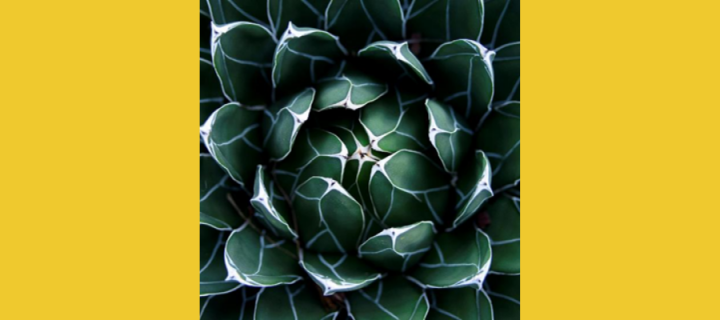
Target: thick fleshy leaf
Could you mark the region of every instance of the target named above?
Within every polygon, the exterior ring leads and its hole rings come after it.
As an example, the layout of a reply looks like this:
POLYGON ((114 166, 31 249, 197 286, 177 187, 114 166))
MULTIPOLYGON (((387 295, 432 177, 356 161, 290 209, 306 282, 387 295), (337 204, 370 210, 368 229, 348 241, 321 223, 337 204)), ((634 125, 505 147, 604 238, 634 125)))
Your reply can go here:
POLYGON ((200 125, 202 125, 210 116, 215 110, 222 106, 225 100, 220 83, 212 63, 206 59, 200 58, 200 125))
POLYGON ((387 155, 378 152, 374 152, 370 146, 370 141, 365 130, 357 118, 357 114, 346 110, 335 110, 320 114, 315 119, 319 120, 318 124, 325 124, 327 130, 337 135, 343 142, 347 148, 349 153, 349 157, 347 161, 342 183, 344 188, 362 205, 364 210, 369 213, 370 201, 368 188, 370 175, 372 166, 387 155))
POLYGON ((232 179, 245 188, 245 184, 254 182, 255 168, 260 163, 262 150, 260 147, 261 143, 260 120, 262 111, 260 109, 242 106, 237 103, 229 103, 216 110, 200 129, 200 133, 207 148, 212 156, 223 169, 229 174, 232 179))
POLYGON ((495 73, 495 89, 494 100, 496 103, 505 101, 520 100, 520 42, 512 42, 497 48, 496 55, 493 61, 493 69, 495 73))
POLYGON ((230 192, 229 183, 230 177, 216 162, 209 154, 200 154, 200 223, 214 228, 220 230, 231 230, 240 226, 244 221, 236 210, 229 201, 228 198, 230 192))
POLYGON ((313 84, 324 77, 327 72, 347 53, 344 47, 340 43, 337 37, 325 31, 312 28, 300 28, 290 23, 278 44, 273 58, 272 79, 273 86, 277 89, 276 96, 295 92, 313 84))
POLYGON ((479 40, 483 26, 483 2, 478 0, 413 0, 407 11, 407 38, 419 40, 418 49, 422 52, 430 52, 441 43, 458 39, 466 39, 479 40))
POLYGON ((490 161, 493 175, 492 182, 492 186, 493 190, 497 190, 507 188, 518 184, 520 180, 520 103, 516 101, 510 101, 494 106, 483 122, 475 137, 475 148, 483 150, 490 161))
POLYGON ((308 179, 315 176, 330 178, 341 182, 348 156, 348 151, 341 139, 334 134, 327 131, 313 128, 309 128, 301 131, 298 137, 297 142, 291 154, 286 159, 279 163, 274 170, 276 180, 282 189, 292 198, 297 187, 308 179))
POLYGON ((505 195, 500 197, 488 206, 487 211, 489 218, 490 224, 485 230, 491 240, 493 251, 493 259, 490 271, 508 274, 520 274, 520 199, 516 197, 506 196, 505 195))
POLYGON ((326 296, 334 294, 338 292, 344 292, 358 290, 369 285, 376 280, 381 279, 381 274, 377 272, 372 268, 359 259, 351 255, 333 254, 328 254, 305 252, 300 262, 301 265, 309 275, 320 287, 326 296))
POLYGON ((211 227, 200 224, 200 296, 206 296, 231 292, 242 286, 238 281, 226 280, 228 276, 227 270, 224 263, 223 252, 224 245, 229 233, 217 230, 211 227))
POLYGON ((361 109, 360 121, 370 139, 371 146, 374 150, 391 153, 404 149, 408 149, 421 151, 431 146, 428 139, 428 119, 427 112, 423 105, 426 95, 418 95, 394 88, 391 92, 378 100, 361 109))
POLYGON ((486 283, 486 290, 492 301, 494 315, 494 319, 499 320, 516 320, 520 319, 520 275, 498 275, 492 273, 488 275, 486 283))
POLYGON ((262 288, 257 297, 255 308, 254 320, 269 320, 284 319, 307 320, 316 320, 333 319, 337 316, 338 312, 328 313, 315 295, 318 294, 312 289, 312 284, 300 283, 292 285, 267 288, 262 288))
POLYGON ((379 280, 366 288, 351 292, 347 294, 348 308, 353 319, 358 320, 421 320, 426 318, 429 310, 429 304, 427 296, 425 292, 400 276, 391 276, 391 277, 379 280))
POLYGON ((485 12, 485 20, 481 42, 491 48, 496 48, 508 43, 520 41, 520 0, 484 0, 485 12))
POLYGON ((417 57, 409 50, 407 42, 402 43, 387 41, 378 41, 369 45, 358 52, 358 56, 376 65, 376 69, 381 71, 391 79, 397 79, 405 75, 409 76, 421 82, 432 85, 433 81, 417 57))
POLYGON ((426 104, 430 122, 429 131, 429 140, 437 152, 443 166, 448 173, 453 173, 457 171, 468 150, 472 140, 473 132, 468 127, 464 118, 456 116, 454 109, 431 99, 427 99, 426 104))
POLYGON ((375 101, 388 92, 388 87, 385 83, 352 69, 345 68, 344 62, 338 73, 332 77, 326 78, 319 81, 317 89, 318 91, 317 97, 313 105, 313 110, 320 111, 337 108, 343 108, 353 110, 357 110, 374 101, 375 101))
POLYGON ((404 36, 404 14, 399 0, 332 0, 326 12, 325 29, 339 36, 343 43, 351 50, 356 51, 376 40, 402 40, 404 36))
POLYGON ((468 228, 438 235, 433 245, 434 249, 429 251, 422 261, 414 271, 409 279, 426 288, 453 288, 470 286, 480 288, 490 267, 492 254, 489 238, 482 230, 468 226, 468 228))
POLYGON ((365 219, 362 207, 342 186, 338 181, 328 178, 312 177, 300 185, 295 192, 295 196, 292 204, 297 216, 300 236, 305 248, 318 252, 344 253, 355 249, 360 243, 365 225, 365 219))
POLYGON ((260 217, 260 221, 277 236, 287 239, 294 239, 298 237, 289 223, 291 222, 290 209, 285 198, 278 191, 273 180, 268 175, 262 165, 258 165, 254 189, 254 195, 250 202, 253 207, 257 211, 256 215, 260 217))
POLYGON ((449 187, 449 176, 428 157, 421 153, 409 150, 402 150, 380 161, 372 168, 369 189, 375 215, 384 224, 391 227, 404 226, 425 220, 429 220, 441 224, 442 216, 447 204, 450 192, 449 187))
POLYGON ((458 199, 456 207, 456 217, 453 223, 453 229, 472 217, 485 202, 494 195, 490 186, 492 177, 490 169, 490 163, 486 156, 481 150, 477 150, 472 158, 469 158, 459 172, 456 190, 458 194, 458 199))
POLYGON ((224 254, 225 264, 231 279, 246 285, 258 287, 266 287, 294 283, 302 279, 301 272, 296 262, 296 248, 286 240, 276 241, 269 237, 264 230, 260 232, 256 231, 248 221, 242 226, 232 232, 227 241, 224 254))
POLYGON ((466 288, 453 288, 455 289, 437 290, 431 290, 430 295, 431 307, 429 315, 426 319, 435 320, 493 320, 493 306, 489 297, 482 289, 466 288))
POLYGON ((257 289, 247 287, 243 287, 228 294, 217 295, 206 297, 201 297, 200 310, 200 320, 253 320, 255 300, 257 295, 257 289))
POLYGON ((213 22, 217 25, 223 25, 240 21, 248 21, 268 26, 267 21, 266 1, 254 0, 207 0, 213 22))
POLYGON ((329 0, 209 0, 210 12, 214 22, 218 25, 222 25, 239 21, 247 21, 257 23, 264 26, 273 32, 276 37, 282 34, 290 21, 299 26, 322 28, 324 17, 324 12, 328 4, 329 0))
POLYGON ((415 265, 432 246, 432 242, 436 232, 432 222, 428 221, 422 221, 415 224, 403 227, 392 228, 386 229, 371 237, 360 246, 358 250, 360 257, 388 270, 404 272, 409 268, 415 265))
POLYGON ((238 22, 214 28, 217 35, 214 36, 212 50, 214 66, 222 84, 223 92, 228 99, 246 105, 262 105, 268 103, 271 97, 272 84, 270 80, 270 73, 272 66, 272 57, 276 43, 270 31, 261 25, 248 22, 238 22))
POLYGON ((264 139, 263 144, 272 161, 279 161, 287 157, 290 153, 301 126, 307 121, 315 95, 315 89, 309 88, 295 95, 287 97, 275 103, 265 111, 262 124, 263 125, 264 139))
POLYGON ((472 128, 476 127, 481 118, 489 108, 493 98, 494 90, 492 60, 495 53, 488 50, 475 41, 462 39, 442 44, 430 57, 427 64, 429 72, 437 82, 437 96, 444 102, 452 106, 460 116, 464 117, 472 128))

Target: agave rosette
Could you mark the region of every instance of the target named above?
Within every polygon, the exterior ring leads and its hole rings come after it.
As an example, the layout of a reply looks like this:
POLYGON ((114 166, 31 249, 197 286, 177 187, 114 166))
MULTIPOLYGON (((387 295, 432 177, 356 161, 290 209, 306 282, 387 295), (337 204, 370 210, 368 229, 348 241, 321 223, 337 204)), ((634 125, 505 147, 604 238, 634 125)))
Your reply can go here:
POLYGON ((200 97, 201 319, 519 319, 520 227, 519 144, 519 0, 201 0, 200 97))

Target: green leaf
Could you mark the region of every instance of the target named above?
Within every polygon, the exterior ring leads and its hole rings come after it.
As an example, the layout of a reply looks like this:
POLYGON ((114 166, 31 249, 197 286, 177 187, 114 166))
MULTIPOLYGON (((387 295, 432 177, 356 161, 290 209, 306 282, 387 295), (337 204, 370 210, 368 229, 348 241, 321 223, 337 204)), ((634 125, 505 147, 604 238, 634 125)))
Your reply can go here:
POLYGON ((430 290, 431 309, 427 319, 434 320, 493 320, 493 306, 486 292, 480 289, 466 288, 454 288, 456 289, 438 290, 430 290))
POLYGON ((276 94, 283 95, 295 92, 313 84, 324 76, 347 52, 340 43, 337 37, 325 31, 312 28, 300 28, 290 23, 278 44, 273 58, 272 75, 273 86, 278 90, 276 94))
POLYGON ((471 143, 473 132, 468 127, 464 119, 456 116, 454 109, 431 99, 427 99, 426 104, 430 122, 429 131, 429 140, 437 152, 443 166, 448 173, 455 173, 468 150, 471 143))
POLYGON ((244 21, 253 22, 262 25, 272 31, 275 36, 282 34, 290 21, 297 25, 301 26, 321 28, 324 20, 324 12, 328 4, 329 0, 209 0, 210 9, 210 13, 216 25, 222 25, 239 21, 244 21))
POLYGON ((309 128, 300 132, 297 142, 291 154, 284 160, 277 165, 273 172, 280 187, 292 198, 297 187, 308 179, 315 176, 330 178, 341 182, 348 156, 348 150, 340 139, 336 135, 324 130, 309 128))
POLYGON ((429 310, 429 304, 427 296, 424 291, 399 276, 391 276, 391 277, 379 280, 366 288, 351 292, 347 294, 348 308, 352 318, 356 320, 370 320, 379 319, 396 320, 400 319, 407 320, 420 320, 425 319, 429 310))
POLYGON ((365 225, 365 218, 361 205, 342 187, 340 183, 332 179, 319 177, 312 177, 299 186, 296 190, 292 205, 297 215, 300 237, 306 248, 318 252, 344 253, 355 249, 360 243, 365 225))
POLYGON ((206 297, 201 297, 200 310, 200 320, 253 320, 254 308, 257 288, 243 287, 231 293, 206 297))
POLYGON ((204 296, 228 293, 234 291, 242 286, 239 282, 226 280, 228 275, 223 258, 223 250, 225 242, 229 233, 220 231, 208 226, 200 224, 200 297, 204 296))
POLYGON ((447 205, 450 192, 448 175, 428 157, 416 151, 408 150, 402 150, 378 162, 372 169, 369 188, 371 201, 374 209, 374 213, 383 224, 392 227, 404 226, 424 220, 430 220, 442 224, 442 215, 447 205))
POLYGON ((508 43, 520 41, 520 0, 484 0, 485 10, 485 24, 481 40, 482 44, 486 44, 490 48, 497 48, 508 43))
POLYGON ((245 188, 245 183, 253 182, 256 166, 260 163, 262 149, 260 148, 261 136, 259 121, 261 116, 261 111, 255 108, 242 106, 237 103, 229 103, 216 110, 200 129, 200 133, 207 148, 212 156, 223 169, 229 174, 232 179, 245 188))
POLYGON ((375 101, 388 92, 388 85, 362 73, 352 69, 344 68, 345 64, 344 62, 338 73, 332 77, 320 80, 318 84, 318 95, 313 105, 313 110, 320 111, 337 108, 343 108, 353 110, 357 110, 374 101, 375 101))
POLYGON ((371 146, 374 150, 391 153, 404 149, 408 149, 422 151, 429 147, 428 134, 428 118, 427 113, 423 105, 426 95, 419 96, 394 88, 391 93, 384 96, 378 100, 361 109, 360 121, 370 139, 371 146))
POLYGON ((267 287, 294 283, 302 279, 300 271, 296 262, 295 247, 286 240, 275 241, 267 235, 264 229, 261 233, 254 229, 249 221, 231 233, 227 241, 224 254, 226 267, 230 276, 229 279, 235 280, 245 285, 257 287, 267 287))
POLYGON ((210 226, 218 230, 231 230, 240 226, 244 221, 229 201, 228 197, 231 190, 228 183, 230 179, 226 173, 209 154, 200 154, 200 223, 206 225, 210 226))
POLYGON ((405 272, 410 267, 416 264, 431 247, 434 236, 436 232, 432 222, 428 221, 422 221, 411 225, 403 227, 385 229, 371 237, 360 246, 358 250, 360 257, 388 270, 405 272))
POLYGON ((443 102, 452 106, 461 116, 465 118, 471 127, 475 128, 483 115, 489 108, 493 98, 494 87, 492 61, 494 54, 475 41, 462 39, 442 44, 429 58, 428 70, 437 81, 437 95, 443 102))
POLYGON ((300 264, 309 275, 314 282, 323 290, 323 295, 328 296, 340 292, 354 291, 362 288, 381 278, 381 274, 377 272, 359 259, 353 256, 345 254, 328 254, 305 252, 301 259, 300 264))
POLYGON ((250 0, 207 0, 213 22, 217 25, 223 25, 240 21, 247 21, 256 23, 268 27, 267 20, 266 1, 250 0))
POLYGON ((378 161, 385 157, 385 155, 377 152, 373 152, 367 134, 358 119, 356 113, 350 112, 346 110, 336 110, 334 111, 325 112, 314 118, 319 120, 318 124, 324 124, 327 130, 337 135, 343 142, 348 149, 349 155, 343 176, 342 186, 364 207, 362 208, 369 213, 370 202, 368 186, 372 166, 378 161))
POLYGON ((469 286, 480 288, 490 267, 492 253, 488 236, 480 229, 468 227, 464 229, 438 235, 433 246, 435 250, 430 250, 419 265, 412 273, 409 279, 426 288, 455 288, 469 286))
POLYGON ((262 124, 263 126, 264 137, 263 146, 268 153, 272 161, 280 161, 287 157, 290 153, 301 126, 307 121, 315 95, 315 89, 309 88, 295 95, 287 97, 275 103, 265 111, 262 124))
POLYGON ((497 48, 496 55, 493 61, 493 67, 495 74, 495 90, 494 101, 499 102, 515 100, 520 101, 520 42, 513 42, 497 48))
POLYGON ((214 38, 212 49, 214 66, 222 84, 223 91, 228 99, 246 105, 262 105, 269 102, 271 95, 270 71, 272 67, 272 56, 276 43, 270 31, 258 24, 247 22, 238 22, 215 28, 217 34, 214 38))
POLYGON ((280 195, 275 186, 275 182, 265 174, 265 169, 262 165, 258 165, 257 170, 256 178, 254 186, 254 195, 250 202, 253 208, 259 213, 260 221, 276 235, 286 239, 295 239, 298 237, 294 230, 287 222, 290 221, 290 209, 284 197, 280 195))
POLYGON ((466 39, 479 40, 483 24, 483 2, 478 0, 413 0, 407 11, 407 38, 418 39, 423 52, 431 52, 440 43, 458 39, 466 39))
POLYGON ((475 139, 475 147, 484 151, 489 160, 493 169, 492 188, 497 191, 511 187, 518 184, 520 180, 520 103, 516 101, 508 101, 494 106, 485 119, 477 133, 475 139))
POLYGON ((516 320, 520 319, 520 275, 498 275, 492 273, 488 275, 486 283, 486 290, 492 301, 495 320, 516 320))
POLYGON ((489 161, 486 156, 481 150, 476 150, 473 158, 469 159, 459 172, 456 190, 459 196, 456 207, 456 217, 453 223, 453 228, 455 228, 472 217, 483 204, 494 195, 491 187, 491 174, 489 161))
POLYGON ((351 50, 356 51, 376 40, 402 40, 404 36, 404 13, 398 0, 332 0, 326 10, 325 29, 339 36, 347 47, 351 50))
POLYGON ((379 41, 371 44, 362 49, 358 53, 358 57, 364 58, 367 61, 377 64, 378 68, 388 75, 394 75, 396 79, 404 75, 408 75, 414 79, 421 81, 429 85, 433 85, 433 81, 421 63, 413 53, 409 50, 407 42, 400 43, 389 41, 379 41))
POLYGON ((215 110, 222 106, 225 100, 220 83, 212 63, 206 59, 200 58, 200 125, 202 125, 210 116, 215 110))
POLYGON ((490 271, 508 274, 520 274, 520 198, 505 195, 500 197, 488 206, 487 211, 490 220, 490 224, 485 230, 491 240, 493 255, 493 259, 490 271))
POLYGON ((300 320, 314 320, 333 319, 337 316, 338 312, 327 313, 318 299, 315 298, 316 292, 310 287, 304 283, 299 283, 294 285, 266 288, 262 288, 258 295, 255 309, 254 320, 261 320, 291 319, 300 320))
POLYGON ((324 24, 324 12, 328 6, 329 0, 269 0, 268 9, 268 17, 270 20, 270 27, 276 36, 283 34, 290 23, 292 23, 297 26, 306 27, 311 27, 321 29, 324 24))

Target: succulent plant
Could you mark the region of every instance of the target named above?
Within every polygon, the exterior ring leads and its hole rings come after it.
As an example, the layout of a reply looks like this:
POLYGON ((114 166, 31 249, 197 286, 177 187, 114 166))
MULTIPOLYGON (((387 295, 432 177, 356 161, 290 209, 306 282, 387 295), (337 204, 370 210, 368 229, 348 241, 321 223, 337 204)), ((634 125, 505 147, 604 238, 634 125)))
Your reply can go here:
POLYGON ((519 136, 519 0, 201 0, 200 97, 200 319, 518 319, 520 283, 519 136))

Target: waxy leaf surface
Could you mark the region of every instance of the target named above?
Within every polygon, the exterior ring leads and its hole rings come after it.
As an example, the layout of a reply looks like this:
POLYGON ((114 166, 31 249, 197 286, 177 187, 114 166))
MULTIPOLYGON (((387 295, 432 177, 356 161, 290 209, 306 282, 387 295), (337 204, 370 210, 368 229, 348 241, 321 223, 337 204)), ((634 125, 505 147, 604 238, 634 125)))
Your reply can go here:
POLYGON ((493 107, 476 134, 475 141, 475 148, 483 150, 490 161, 493 175, 492 182, 492 186, 494 190, 510 187, 518 184, 520 180, 520 103, 515 101, 509 101, 493 107))
POLYGON ((490 240, 486 234, 479 229, 468 226, 467 228, 455 230, 451 233, 443 233, 437 236, 432 250, 429 251, 411 274, 411 279, 419 285, 428 288, 454 288, 471 286, 477 289, 481 287, 491 263, 491 254, 490 240))
POLYGON ((227 270, 224 263, 223 251, 225 242, 230 232, 220 231, 208 226, 200 224, 200 297, 231 292, 242 286, 239 282, 231 280, 226 280, 228 276, 227 270))
POLYGON ((276 42, 269 30, 260 25, 248 22, 238 22, 232 24, 216 28, 212 46, 213 60, 214 65, 221 82, 224 94, 229 100, 246 105, 262 105, 268 103, 271 97, 271 88, 270 73, 272 66, 272 55, 275 48, 276 42))
POLYGON ((430 57, 427 64, 429 72, 437 82, 437 96, 441 101, 450 105, 454 108, 458 115, 466 119, 470 127, 474 129, 482 117, 489 108, 493 98, 494 86, 494 74, 492 66, 493 52, 488 50, 475 41, 462 39, 442 44, 430 57))
POLYGON ((486 156, 481 150, 477 150, 472 158, 467 159, 465 164, 459 172, 456 192, 458 195, 456 207, 456 217, 453 223, 453 229, 472 217, 484 203, 494 195, 491 186, 492 175, 489 161, 486 156))
POLYGON ((296 214, 301 239, 305 247, 316 252, 323 252, 342 253, 353 251, 360 243, 365 225, 365 218, 362 207, 342 186, 338 181, 328 178, 312 177, 299 186, 295 192, 295 196, 292 204, 296 214))
POLYGON ((426 319, 437 320, 493 320, 493 307, 491 301, 486 292, 480 289, 470 288, 453 288, 455 289, 437 290, 431 290, 430 295, 431 307, 429 315, 426 319))
POLYGON ((369 189, 374 214, 385 225, 392 227, 404 226, 425 220, 442 223, 442 215, 447 205, 450 191, 449 176, 432 160, 423 154, 416 151, 402 150, 378 162, 372 169, 369 189))
POLYGON ((216 162, 209 154, 200 154, 200 223, 206 225, 210 226, 216 229, 229 231, 240 226, 244 221, 228 199, 230 192, 233 191, 230 187, 230 177, 216 162))
POLYGON ((491 239, 493 251, 493 259, 490 271, 508 274, 520 274, 520 198, 504 195, 495 200, 487 207, 487 211, 490 222, 485 231, 491 239))
POLYGON ((290 224, 290 209, 285 198, 280 193, 277 189, 275 182, 271 179, 263 166, 258 166, 254 188, 254 195, 250 202, 253 208, 257 211, 257 215, 262 223, 276 235, 286 239, 294 239, 298 237, 290 224))
POLYGON ((249 222, 232 232, 227 241, 224 254, 225 262, 230 278, 248 286, 265 287, 294 283, 302 279, 300 269, 297 264, 297 255, 295 246, 286 240, 275 240, 269 237, 265 231, 257 232, 249 222))
POLYGON ((377 281, 368 287, 348 293, 347 298, 350 313, 355 320, 420 320, 425 319, 429 310, 429 304, 427 296, 422 290, 400 276, 392 276, 377 281))
POLYGON ((298 283, 292 285, 267 288, 263 288, 258 295, 255 309, 254 320, 261 320, 292 319, 297 320, 320 320, 333 319, 337 316, 337 312, 328 313, 317 298, 316 293, 311 283, 298 283))
POLYGON ((326 296, 340 292, 344 292, 358 290, 367 286, 373 282, 381 278, 381 274, 376 271, 361 260, 353 256, 345 254, 328 254, 305 252, 301 261, 301 265, 305 270, 313 281, 318 285, 326 296))
POLYGON ((375 41, 382 40, 402 40, 404 35, 404 13, 398 0, 332 0, 326 12, 325 29, 339 36, 343 43, 351 50, 356 51, 375 41))
POLYGON ((274 171, 278 182, 284 191, 288 193, 292 198, 297 187, 311 177, 324 177, 333 179, 336 181, 342 181, 344 171, 348 156, 348 150, 341 140, 334 134, 327 131, 313 128, 309 128, 306 130, 302 130, 298 136, 298 140, 290 156, 278 164, 274 171))
POLYGON ((272 161, 280 161, 289 155, 299 131, 303 124, 307 121, 315 95, 315 89, 309 88, 299 93, 288 97, 274 103, 265 111, 262 124, 264 135, 263 146, 268 153, 272 161))
POLYGON ((199 130, 205 145, 216 162, 229 174, 232 179, 245 188, 254 181, 255 168, 261 162, 261 134, 260 125, 261 111, 234 103, 229 103, 216 110, 199 130))
POLYGON ((390 270, 403 272, 417 263, 431 248, 435 234, 435 230, 432 222, 428 221, 422 221, 408 226, 386 229, 374 235, 365 241, 358 249, 360 257, 371 262, 377 266, 390 270))
POLYGON ((437 153, 445 170, 449 173, 453 173, 457 171, 468 150, 472 140, 473 132, 468 127, 464 118, 457 116, 453 108, 431 99, 427 99, 426 104, 430 122, 429 129, 429 140, 437 153))

